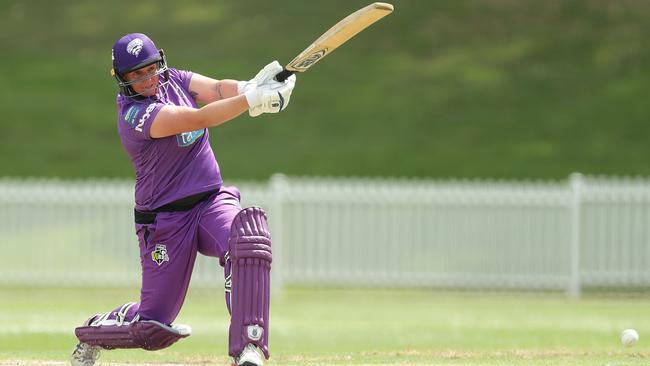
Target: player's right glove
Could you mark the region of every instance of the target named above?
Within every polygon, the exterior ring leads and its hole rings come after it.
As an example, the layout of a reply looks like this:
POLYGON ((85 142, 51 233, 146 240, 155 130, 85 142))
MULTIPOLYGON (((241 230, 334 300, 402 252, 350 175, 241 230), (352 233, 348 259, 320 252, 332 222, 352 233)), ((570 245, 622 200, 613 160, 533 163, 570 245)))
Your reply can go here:
POLYGON ((293 75, 282 82, 278 82, 272 79, 266 81, 258 87, 245 92, 246 99, 249 105, 249 116, 256 117, 263 113, 277 113, 285 109, 289 102, 291 94, 295 85, 295 75, 293 75))

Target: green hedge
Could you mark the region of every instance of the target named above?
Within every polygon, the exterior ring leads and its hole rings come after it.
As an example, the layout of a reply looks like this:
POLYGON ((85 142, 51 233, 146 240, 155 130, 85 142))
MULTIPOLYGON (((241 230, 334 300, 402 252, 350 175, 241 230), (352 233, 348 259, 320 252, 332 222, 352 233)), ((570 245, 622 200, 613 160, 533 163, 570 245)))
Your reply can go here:
MULTIPOLYGON (((650 37, 650 2, 639 0, 449 1, 395 0, 395 13, 350 41, 299 78, 289 108, 279 115, 267 115, 254 119, 244 116, 211 130, 211 140, 226 179, 267 179, 274 171, 294 175, 531 178, 563 178, 573 171, 595 174, 649 174, 650 138, 649 118, 650 72, 647 41, 650 37)), ((340 18, 368 3, 359 1, 210 1, 10 1, 0 3, 0 102, 3 108, 0 123, 0 176, 131 177, 133 170, 116 134, 115 85, 109 75, 111 46, 122 34, 139 31, 149 34, 166 51, 171 65, 219 78, 248 79, 273 58, 285 63, 340 18)))

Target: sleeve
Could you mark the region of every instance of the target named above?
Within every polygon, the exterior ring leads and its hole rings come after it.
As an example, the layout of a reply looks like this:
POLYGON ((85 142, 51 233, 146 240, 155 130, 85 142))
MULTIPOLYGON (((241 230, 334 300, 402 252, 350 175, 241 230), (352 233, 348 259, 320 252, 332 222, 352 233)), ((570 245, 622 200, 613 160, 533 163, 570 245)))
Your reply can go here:
POLYGON ((174 78, 179 81, 179 84, 187 91, 189 96, 190 84, 193 74, 193 72, 189 71, 176 69, 174 68, 170 68, 169 70, 170 74, 170 78, 174 78))
POLYGON ((153 102, 148 104, 144 104, 132 103, 121 108, 119 115, 120 130, 125 137, 131 140, 147 140, 151 139, 150 132, 151 125, 157 114, 164 105, 163 103, 153 102))

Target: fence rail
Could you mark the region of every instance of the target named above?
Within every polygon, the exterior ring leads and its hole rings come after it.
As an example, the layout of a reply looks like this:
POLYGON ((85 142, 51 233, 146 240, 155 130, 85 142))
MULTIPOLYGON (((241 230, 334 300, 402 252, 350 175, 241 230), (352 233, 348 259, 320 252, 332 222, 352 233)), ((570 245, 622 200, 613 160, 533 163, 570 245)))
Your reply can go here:
MULTIPOLYGON (((274 243, 274 287, 290 284, 373 286, 418 286, 464 288, 512 288, 565 290, 576 297, 585 286, 650 286, 650 179, 586 177, 575 174, 565 181, 525 182, 295 178, 278 175, 264 183, 236 182, 243 193, 243 205, 260 205, 268 211, 274 243)), ((0 284, 37 285, 49 284, 66 285, 138 285, 140 272, 137 243, 132 224, 133 183, 115 180, 62 181, 0 178, 0 284)), ((221 270, 214 258, 199 257, 193 278, 193 286, 222 286, 221 270)))

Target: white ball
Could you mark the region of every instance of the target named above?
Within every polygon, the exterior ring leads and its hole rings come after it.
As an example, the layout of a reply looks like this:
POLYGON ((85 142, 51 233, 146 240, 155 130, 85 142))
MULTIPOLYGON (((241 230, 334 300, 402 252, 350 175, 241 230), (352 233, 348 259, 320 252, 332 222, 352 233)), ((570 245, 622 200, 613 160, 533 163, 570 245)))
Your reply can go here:
POLYGON ((633 346, 637 343, 639 339, 639 335, 637 331, 633 329, 626 329, 622 331, 621 336, 621 341, 623 345, 629 347, 633 346))

